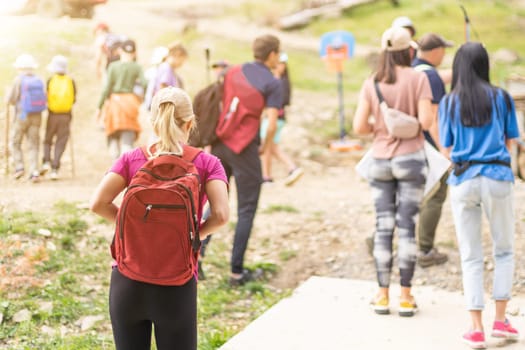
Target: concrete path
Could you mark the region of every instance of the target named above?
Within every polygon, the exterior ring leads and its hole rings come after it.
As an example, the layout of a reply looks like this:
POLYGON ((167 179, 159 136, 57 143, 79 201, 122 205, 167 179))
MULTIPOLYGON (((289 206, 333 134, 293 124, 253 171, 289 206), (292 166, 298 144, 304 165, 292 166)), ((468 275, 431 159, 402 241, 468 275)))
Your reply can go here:
MULTIPOLYGON (((222 346, 219 350, 316 350, 320 349, 341 350, 357 349, 442 350, 469 349, 461 340, 461 336, 469 325, 469 316, 464 307, 462 294, 449 292, 429 287, 415 287, 413 292, 420 309, 418 314, 410 319, 397 316, 396 302, 399 292, 399 286, 391 286, 391 315, 376 315, 369 307, 368 302, 377 290, 376 282, 317 277, 312 277, 295 290, 293 294, 275 305, 222 346)), ((494 311, 493 303, 487 295, 487 303, 484 318, 488 348, 502 348, 512 350, 525 349, 525 297, 513 298, 507 310, 515 316, 509 316, 513 324, 521 332, 520 341, 513 343, 506 343, 490 337, 489 332, 492 326, 494 311)))

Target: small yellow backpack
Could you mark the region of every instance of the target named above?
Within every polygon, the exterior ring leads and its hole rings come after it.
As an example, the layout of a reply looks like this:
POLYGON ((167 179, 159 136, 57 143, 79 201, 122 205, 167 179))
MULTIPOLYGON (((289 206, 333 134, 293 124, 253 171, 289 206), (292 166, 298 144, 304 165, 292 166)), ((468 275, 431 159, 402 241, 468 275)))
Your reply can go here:
POLYGON ((72 78, 67 75, 55 74, 50 78, 48 85, 48 108, 50 112, 55 113, 67 113, 71 112, 73 105, 75 101, 75 89, 74 84, 72 78))

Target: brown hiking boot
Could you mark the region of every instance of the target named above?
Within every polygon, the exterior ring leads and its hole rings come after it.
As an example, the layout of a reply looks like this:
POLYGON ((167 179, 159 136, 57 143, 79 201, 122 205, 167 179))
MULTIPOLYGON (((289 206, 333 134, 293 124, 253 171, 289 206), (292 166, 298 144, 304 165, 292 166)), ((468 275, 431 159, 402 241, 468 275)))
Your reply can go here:
POLYGON ((420 252, 420 253, 417 258, 417 262, 419 266, 425 268, 430 266, 443 264, 448 261, 448 257, 446 254, 438 252, 437 248, 433 248, 427 253, 420 252))

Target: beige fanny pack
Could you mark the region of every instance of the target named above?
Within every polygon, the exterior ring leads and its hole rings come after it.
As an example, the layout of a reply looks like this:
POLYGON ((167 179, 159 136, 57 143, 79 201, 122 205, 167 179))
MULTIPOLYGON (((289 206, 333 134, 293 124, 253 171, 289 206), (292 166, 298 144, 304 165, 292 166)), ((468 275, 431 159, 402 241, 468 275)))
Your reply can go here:
POLYGON ((378 82, 374 80, 374 85, 380 104, 380 108, 388 131, 391 136, 402 139, 409 139, 417 137, 421 131, 421 127, 418 118, 395 109, 388 107, 379 89, 378 82))

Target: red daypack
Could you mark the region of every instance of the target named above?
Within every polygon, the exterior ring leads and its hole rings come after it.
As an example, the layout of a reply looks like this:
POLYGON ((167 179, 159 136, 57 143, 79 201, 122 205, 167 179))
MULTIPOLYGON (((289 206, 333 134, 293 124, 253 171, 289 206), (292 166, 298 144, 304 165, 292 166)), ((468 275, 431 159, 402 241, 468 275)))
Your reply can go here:
POLYGON ((259 129, 261 115, 265 105, 264 97, 256 88, 251 85, 242 71, 242 65, 236 65, 228 70, 224 78, 223 99, 223 108, 220 115, 216 130, 217 137, 227 146, 233 151, 238 154, 242 152, 249 143, 253 141, 257 134, 259 129))
MULTIPOLYGON (((198 215, 197 215, 200 193, 200 179, 193 161, 201 150, 188 146, 184 146, 183 156, 163 155, 148 160, 133 177, 124 196, 118 212, 114 239, 111 248, 112 256, 117 262, 119 271, 130 279, 153 284, 170 286, 183 285, 192 278, 196 270, 200 244, 198 215)), ((144 153, 147 157, 147 150, 143 149, 144 153)))

